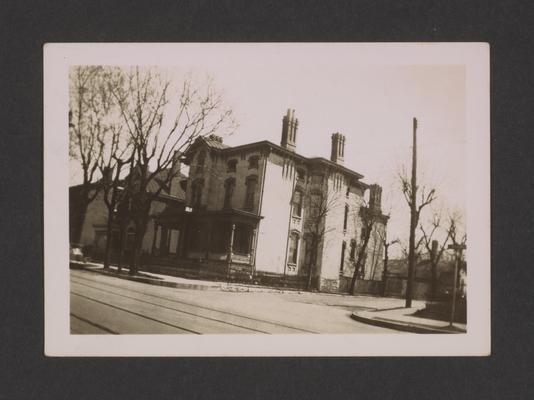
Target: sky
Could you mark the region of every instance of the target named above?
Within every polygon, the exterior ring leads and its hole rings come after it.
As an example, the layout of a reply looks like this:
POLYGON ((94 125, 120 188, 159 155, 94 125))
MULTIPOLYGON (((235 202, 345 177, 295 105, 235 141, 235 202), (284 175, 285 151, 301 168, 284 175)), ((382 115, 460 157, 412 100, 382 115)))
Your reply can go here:
MULTIPOLYGON (((432 208, 447 211, 464 210, 465 196, 465 71, 463 65, 425 64, 407 65, 405 58, 398 62, 390 57, 383 62, 375 58, 372 63, 365 62, 353 48, 340 46, 323 47, 303 46, 251 46, 210 48, 209 52, 201 46, 188 47, 174 58, 173 65, 165 67, 168 74, 179 82, 186 73, 192 73, 197 80, 210 75, 216 88, 223 92, 226 102, 234 111, 239 127, 232 136, 223 138, 226 144, 235 145, 264 140, 280 144, 282 118, 288 108, 294 109, 299 122, 297 137, 297 152, 305 156, 319 156, 330 158, 330 135, 336 131, 345 134, 345 165, 363 175, 366 183, 379 183, 383 188, 383 211, 391 214, 387 232, 390 239, 399 238, 408 241, 409 211, 399 187, 397 175, 403 165, 410 171, 412 131, 412 117, 418 118, 418 165, 420 185, 437 189, 437 199, 432 208)), ((432 209, 428 208, 421 220, 427 220, 432 209)), ((156 58, 150 62, 161 65, 156 58)))

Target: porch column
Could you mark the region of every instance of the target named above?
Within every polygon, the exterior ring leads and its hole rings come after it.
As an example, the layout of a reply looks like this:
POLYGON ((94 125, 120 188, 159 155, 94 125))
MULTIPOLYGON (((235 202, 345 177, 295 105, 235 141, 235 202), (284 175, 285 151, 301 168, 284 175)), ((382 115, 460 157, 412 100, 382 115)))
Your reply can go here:
POLYGON ((252 229, 251 236, 249 253, 250 259, 250 264, 252 265, 254 264, 256 249, 256 241, 257 229, 253 228, 252 229))
POLYGON ((231 227, 230 238, 227 255, 227 265, 228 263, 227 272, 227 278, 229 281, 230 277, 230 270, 232 261, 233 247, 234 241, 235 227, 235 223, 232 223, 231 227))

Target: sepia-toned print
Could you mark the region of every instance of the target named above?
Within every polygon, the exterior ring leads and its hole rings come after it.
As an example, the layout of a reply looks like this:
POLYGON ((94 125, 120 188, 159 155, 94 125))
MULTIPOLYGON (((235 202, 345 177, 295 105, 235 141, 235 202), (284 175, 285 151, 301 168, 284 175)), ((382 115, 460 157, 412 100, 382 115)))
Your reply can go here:
MULTIPOLYGON (((69 243, 69 268, 63 269, 68 290, 66 328, 69 341, 117 335, 174 335, 171 340, 200 335, 238 341, 266 335, 301 338, 337 334, 350 341, 365 333, 370 340, 412 340, 430 333, 429 340, 470 340, 485 323, 472 318, 471 295, 478 304, 489 289, 478 276, 483 272, 489 280, 489 265, 471 263, 486 235, 471 228, 468 217, 473 205, 471 137, 469 63, 392 63, 385 47, 383 62, 354 45, 235 45, 176 45, 176 57, 156 65, 128 56, 123 62, 101 57, 97 61, 68 60, 63 70, 68 91, 63 132, 68 132, 68 229, 62 237, 69 243)), ((329 355, 327 346, 318 352, 329 355)), ((462 353, 460 346, 449 354, 462 353)))

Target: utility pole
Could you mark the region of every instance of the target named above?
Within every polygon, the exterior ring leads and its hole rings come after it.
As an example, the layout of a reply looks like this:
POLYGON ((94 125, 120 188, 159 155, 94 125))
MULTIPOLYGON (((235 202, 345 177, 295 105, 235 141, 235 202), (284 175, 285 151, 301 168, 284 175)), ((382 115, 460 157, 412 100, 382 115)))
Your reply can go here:
POLYGON ((408 308, 412 307, 413 286, 415 267, 415 231, 417 223, 417 210, 416 205, 417 183, 417 175, 416 171, 417 167, 417 142, 416 138, 417 124, 417 120, 414 116, 413 121, 413 136, 412 159, 411 189, 410 208, 411 215, 410 222, 409 253, 408 277, 406 291, 406 300, 405 307, 408 308))
POLYGON ((450 321, 449 326, 453 326, 454 319, 455 315, 456 303, 457 283, 457 279, 459 264, 461 257, 462 251, 466 249, 466 244, 452 244, 448 246, 448 249, 451 249, 455 251, 455 265, 453 279, 453 284, 452 299, 451 310, 450 321))

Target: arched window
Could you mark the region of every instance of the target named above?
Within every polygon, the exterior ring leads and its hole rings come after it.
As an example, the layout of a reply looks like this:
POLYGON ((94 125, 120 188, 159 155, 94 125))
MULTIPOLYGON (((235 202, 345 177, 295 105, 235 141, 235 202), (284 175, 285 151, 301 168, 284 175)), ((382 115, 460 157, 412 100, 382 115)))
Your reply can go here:
POLYGON ((294 191, 293 200, 293 216, 301 217, 302 215, 302 191, 298 189, 294 191))
POLYGON ((255 193, 257 185, 257 176, 253 175, 250 176, 246 178, 246 193, 245 197, 244 210, 251 211, 254 209, 254 201, 255 193))
POLYGON ((232 199, 235 187, 235 179, 233 178, 227 178, 224 184, 225 190, 224 199, 224 203, 223 207, 226 208, 231 208, 232 199))
POLYGON ((292 232, 290 235, 289 247, 288 258, 288 263, 296 265, 298 260, 298 252, 300 236, 297 232, 292 232))

